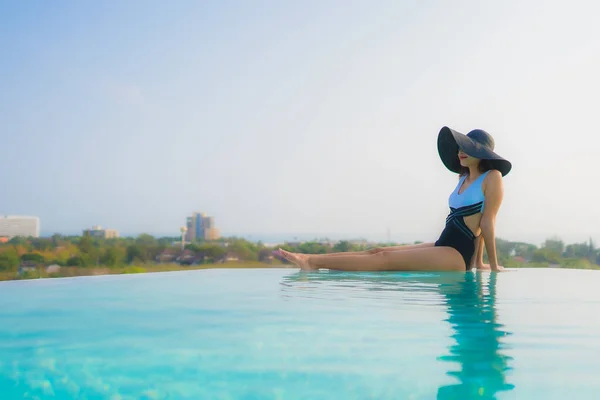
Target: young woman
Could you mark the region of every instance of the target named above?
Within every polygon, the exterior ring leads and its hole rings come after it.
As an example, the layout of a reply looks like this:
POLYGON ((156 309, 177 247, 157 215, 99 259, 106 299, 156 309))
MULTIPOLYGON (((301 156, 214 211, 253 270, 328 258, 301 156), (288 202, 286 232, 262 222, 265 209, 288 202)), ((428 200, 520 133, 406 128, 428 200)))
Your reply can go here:
POLYGON ((472 130, 466 135, 444 126, 439 132, 437 144, 439 156, 446 167, 459 175, 459 182, 449 198, 450 212, 446 220, 445 228, 436 242, 414 245, 379 248, 363 252, 316 255, 293 253, 280 249, 278 254, 303 269, 309 270, 322 268, 336 270, 359 271, 465 271, 475 266, 479 269, 504 270, 498 263, 495 244, 495 220, 503 198, 503 177, 509 173, 512 167, 511 163, 494 152, 494 141, 491 135, 480 129, 472 130), (488 255, 489 266, 483 265, 483 252, 484 244, 488 255))

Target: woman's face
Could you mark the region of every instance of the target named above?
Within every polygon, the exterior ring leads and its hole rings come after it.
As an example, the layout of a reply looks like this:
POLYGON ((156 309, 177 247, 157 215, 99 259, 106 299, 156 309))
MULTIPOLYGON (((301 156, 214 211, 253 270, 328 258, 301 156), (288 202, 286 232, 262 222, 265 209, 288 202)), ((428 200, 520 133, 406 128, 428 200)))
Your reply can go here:
POLYGON ((469 156, 468 154, 459 149, 458 154, 459 159, 461 166, 466 167, 470 167, 475 166, 479 163, 480 159, 469 156))

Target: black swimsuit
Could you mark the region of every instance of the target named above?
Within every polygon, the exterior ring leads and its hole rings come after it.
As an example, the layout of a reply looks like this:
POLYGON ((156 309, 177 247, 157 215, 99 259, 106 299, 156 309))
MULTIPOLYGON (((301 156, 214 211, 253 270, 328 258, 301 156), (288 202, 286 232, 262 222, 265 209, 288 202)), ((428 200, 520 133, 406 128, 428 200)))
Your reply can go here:
POLYGON ((468 270, 475 251, 474 234, 466 225, 463 218, 472 215, 483 212, 484 204, 484 196, 481 187, 484 178, 487 174, 487 172, 478 177, 462 194, 458 193, 466 177, 466 176, 461 177, 457 186, 451 194, 449 199, 450 213, 446 220, 446 225, 439 238, 435 243, 435 246, 447 246, 456 249, 461 255, 465 262, 465 268, 468 270))
POLYGON ((468 269, 475 250, 474 238, 476 238, 472 231, 468 228, 464 222, 463 217, 476 214, 480 212, 479 209, 475 210, 466 208, 474 206, 469 206, 457 209, 451 208, 451 211, 446 220, 446 225, 439 238, 435 243, 435 246, 447 246, 455 248, 461 255, 465 261, 466 269, 468 269))

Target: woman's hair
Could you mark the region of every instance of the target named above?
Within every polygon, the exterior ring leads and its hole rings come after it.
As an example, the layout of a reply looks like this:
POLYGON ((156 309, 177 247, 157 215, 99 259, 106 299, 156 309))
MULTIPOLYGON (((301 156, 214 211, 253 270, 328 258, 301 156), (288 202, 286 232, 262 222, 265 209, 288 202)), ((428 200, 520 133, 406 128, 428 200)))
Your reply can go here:
MULTIPOLYGON (((486 159, 481 159, 478 165, 478 170, 482 173, 486 172, 490 170, 494 169, 493 165, 491 161, 486 159)), ((470 174, 469 173, 469 168, 461 166, 459 177, 470 174)))

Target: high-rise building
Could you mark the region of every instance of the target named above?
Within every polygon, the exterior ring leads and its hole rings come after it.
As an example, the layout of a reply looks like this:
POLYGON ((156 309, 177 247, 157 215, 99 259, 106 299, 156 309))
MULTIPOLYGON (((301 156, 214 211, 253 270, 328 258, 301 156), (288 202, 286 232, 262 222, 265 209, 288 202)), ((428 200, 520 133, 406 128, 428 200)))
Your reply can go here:
POLYGON ((196 235, 196 228, 194 222, 194 216, 186 218, 186 227, 187 229, 185 239, 187 242, 191 242, 195 239, 196 235))
POLYGON ((220 238, 219 231, 215 227, 214 218, 203 213, 195 212, 191 216, 187 218, 186 223, 187 230, 186 237, 186 241, 191 242, 195 240, 216 240, 220 238))
POLYGON ((40 233, 40 221, 38 217, 32 216, 18 216, 0 216, 0 237, 8 237, 9 239, 17 236, 26 237, 39 237, 40 233))
POLYGON ((220 238, 220 234, 218 229, 216 228, 206 228, 204 231, 204 240, 210 241, 214 240, 218 240, 220 238))
POLYGON ((97 237, 107 239, 113 238, 117 238, 119 237, 119 233, 117 230, 113 229, 105 229, 100 226, 93 226, 92 229, 88 229, 83 231, 84 235, 88 234, 89 235, 93 237, 97 237))

